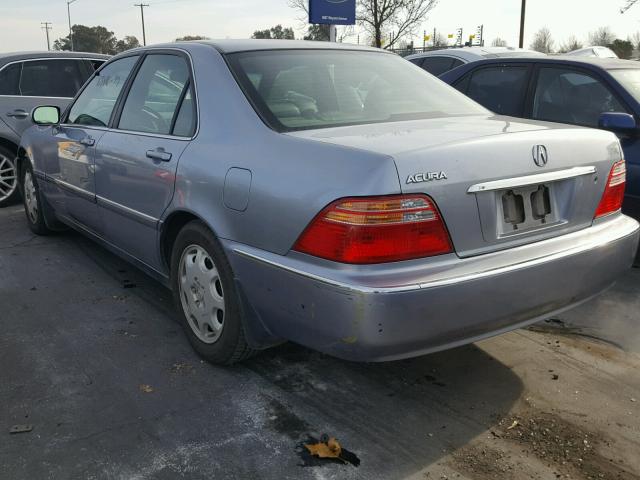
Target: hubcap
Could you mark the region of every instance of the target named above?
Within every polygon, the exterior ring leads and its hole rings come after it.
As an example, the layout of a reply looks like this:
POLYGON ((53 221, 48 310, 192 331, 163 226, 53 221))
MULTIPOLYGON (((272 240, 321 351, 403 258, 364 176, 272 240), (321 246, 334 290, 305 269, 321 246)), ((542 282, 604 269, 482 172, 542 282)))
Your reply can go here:
POLYGON ((191 245, 184 250, 180 260, 179 269, 179 291, 182 308, 190 326, 197 338, 208 344, 215 343, 219 338, 224 326, 225 309, 224 294, 219 273, 210 255, 200 245, 191 245))
POLYGON ((32 176, 30 171, 25 172, 24 187, 24 200, 27 213, 32 223, 37 223, 38 217, 38 205, 35 187, 32 176))
POLYGON ((16 172, 14 164, 10 159, 0 154, 0 202, 10 197, 15 191, 17 184, 16 172))

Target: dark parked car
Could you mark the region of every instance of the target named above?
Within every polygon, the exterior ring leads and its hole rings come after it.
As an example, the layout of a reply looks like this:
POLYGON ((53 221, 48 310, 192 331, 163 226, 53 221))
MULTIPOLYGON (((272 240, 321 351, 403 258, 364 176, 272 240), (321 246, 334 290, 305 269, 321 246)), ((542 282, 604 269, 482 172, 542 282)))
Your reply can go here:
POLYGON ((561 57, 543 58, 482 60, 462 66, 444 74, 440 78, 494 112, 503 115, 592 127, 614 131, 620 139, 627 164, 627 184, 623 212, 640 219, 640 63, 616 59, 561 57))
POLYGON ((0 208, 13 201, 18 192, 14 163, 21 135, 28 127, 32 126, 31 115, 33 108, 44 103, 57 106, 64 109, 83 84, 108 57, 106 55, 64 52, 30 52, 26 53, 10 53, 0 55, 0 208))

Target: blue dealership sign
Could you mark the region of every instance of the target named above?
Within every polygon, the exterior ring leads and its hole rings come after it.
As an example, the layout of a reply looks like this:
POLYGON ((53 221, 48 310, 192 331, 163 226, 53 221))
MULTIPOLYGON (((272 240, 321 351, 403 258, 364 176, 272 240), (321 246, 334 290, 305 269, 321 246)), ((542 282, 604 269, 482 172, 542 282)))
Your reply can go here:
POLYGON ((356 0, 309 0, 309 23, 316 24, 351 25, 356 24, 356 0))

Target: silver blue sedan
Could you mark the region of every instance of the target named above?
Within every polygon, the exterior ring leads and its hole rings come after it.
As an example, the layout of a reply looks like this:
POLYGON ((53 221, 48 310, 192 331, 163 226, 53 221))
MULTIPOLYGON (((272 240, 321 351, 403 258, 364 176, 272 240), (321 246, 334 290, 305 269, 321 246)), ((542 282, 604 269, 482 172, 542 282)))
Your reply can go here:
POLYGON ((380 50, 315 42, 233 40, 160 45, 127 52, 112 59, 95 74, 65 111, 43 105, 32 112, 37 125, 24 134, 17 159, 28 224, 38 235, 69 227, 78 229, 171 287, 185 332, 197 352, 212 362, 230 364, 254 352, 288 340, 346 359, 380 361, 420 355, 474 341, 529 324, 585 301, 610 286, 632 263, 639 236, 639 223, 619 213, 625 186, 625 165, 618 139, 609 132, 496 116, 406 60, 380 50))

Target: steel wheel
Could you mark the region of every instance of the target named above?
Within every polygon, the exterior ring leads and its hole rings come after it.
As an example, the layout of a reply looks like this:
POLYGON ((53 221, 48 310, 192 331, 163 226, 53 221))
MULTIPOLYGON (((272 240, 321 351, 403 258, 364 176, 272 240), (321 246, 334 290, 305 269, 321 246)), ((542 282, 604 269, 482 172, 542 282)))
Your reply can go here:
POLYGON ((36 190, 34 184, 32 175, 30 171, 26 171, 24 181, 24 200, 28 217, 34 224, 38 222, 38 203, 36 190))
POLYGON ((183 250, 179 265, 179 293, 181 304, 189 325, 198 339, 207 344, 213 344, 218 340, 224 327, 225 307, 224 293, 219 272, 214 262, 205 249, 198 245, 191 245, 183 250))
POLYGON ((6 200, 13 195, 17 187, 17 176, 14 162, 0 152, 0 202, 6 200))

